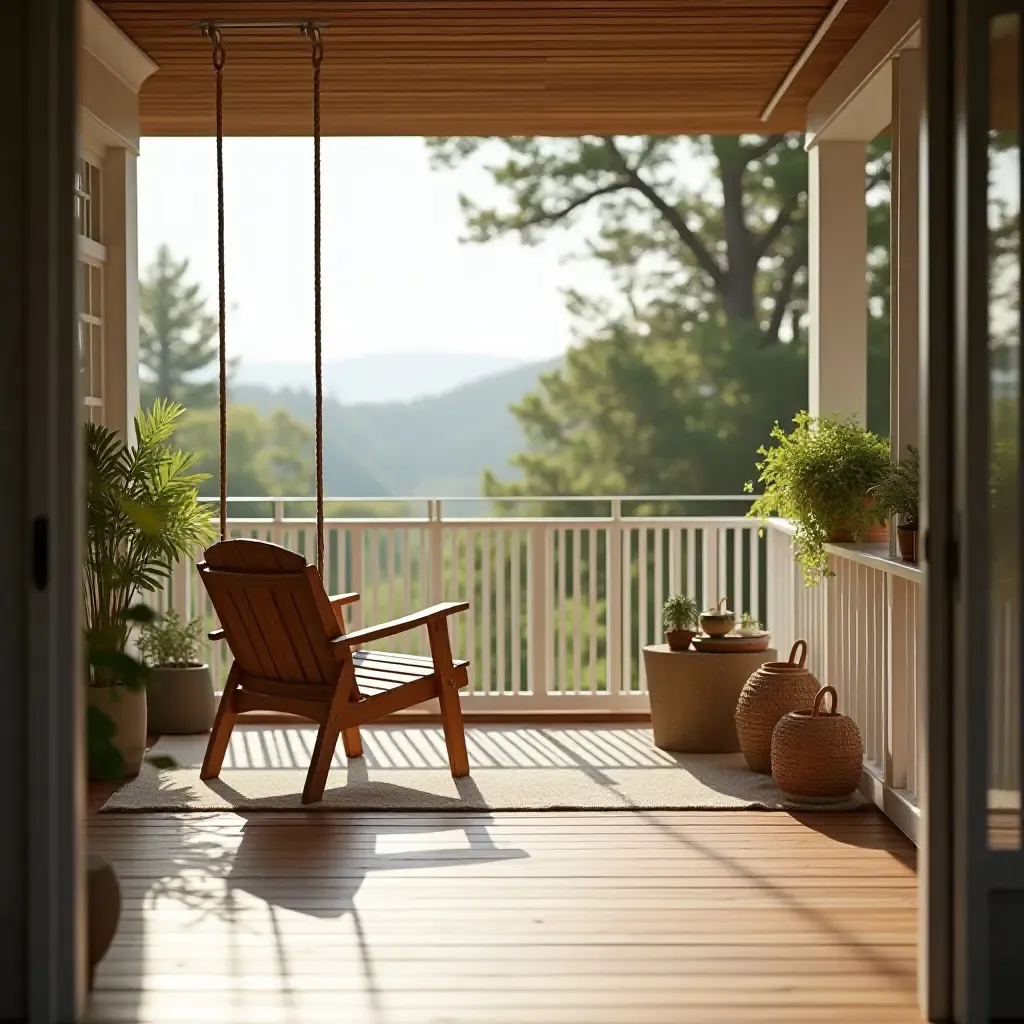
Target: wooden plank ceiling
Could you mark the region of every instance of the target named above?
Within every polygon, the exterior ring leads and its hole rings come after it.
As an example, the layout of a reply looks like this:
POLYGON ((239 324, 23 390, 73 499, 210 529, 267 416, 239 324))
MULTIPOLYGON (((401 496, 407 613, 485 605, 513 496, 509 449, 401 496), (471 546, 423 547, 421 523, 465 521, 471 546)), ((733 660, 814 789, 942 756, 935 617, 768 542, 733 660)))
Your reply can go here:
MULTIPOLYGON (((143 135, 208 135, 214 132, 213 80, 209 44, 196 27, 200 21, 326 20, 323 78, 323 128, 326 135, 694 133, 738 133, 803 129, 807 101, 880 11, 887 0, 848 0, 766 125, 759 113, 832 7, 831 0, 307 0, 98 0, 100 8, 161 67, 142 89, 141 112, 143 135)), ((310 47, 296 29, 261 30, 226 28, 225 131, 233 136, 307 135, 310 125, 310 47)))

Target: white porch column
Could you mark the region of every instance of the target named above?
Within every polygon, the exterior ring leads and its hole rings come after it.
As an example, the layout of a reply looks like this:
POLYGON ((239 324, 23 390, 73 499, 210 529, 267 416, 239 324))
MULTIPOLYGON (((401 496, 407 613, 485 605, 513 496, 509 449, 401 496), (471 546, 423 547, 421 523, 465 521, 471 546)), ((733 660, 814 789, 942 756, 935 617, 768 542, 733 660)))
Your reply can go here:
POLYGON ((853 417, 865 424, 867 404, 867 219, 865 199, 866 144, 859 141, 818 141, 809 150, 809 410, 813 415, 853 417))
POLYGON ((139 406, 139 388, 138 365, 139 331, 137 212, 137 155, 131 148, 111 147, 106 152, 103 168, 104 200, 104 237, 108 240, 104 282, 105 328, 104 373, 104 423, 133 442, 133 419, 139 406))
POLYGON ((892 147, 891 204, 890 404, 890 440, 894 460, 903 456, 908 445, 917 446, 920 432, 919 373, 921 362, 919 347, 919 236, 920 156, 923 100, 921 54, 919 50, 904 49, 893 61, 891 143, 892 147))

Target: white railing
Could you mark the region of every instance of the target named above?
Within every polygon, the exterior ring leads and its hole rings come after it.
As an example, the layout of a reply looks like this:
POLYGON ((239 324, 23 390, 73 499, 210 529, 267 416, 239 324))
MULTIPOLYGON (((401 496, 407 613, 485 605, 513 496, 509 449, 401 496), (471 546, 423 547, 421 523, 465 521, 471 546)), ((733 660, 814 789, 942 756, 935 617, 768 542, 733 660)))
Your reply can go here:
POLYGON ((917 833, 918 731, 924 694, 924 569, 889 556, 886 545, 828 545, 830 568, 835 575, 807 588, 792 552, 793 529, 788 522, 776 520, 768 528, 767 564, 773 641, 782 652, 800 637, 808 641, 810 668, 820 682, 837 688, 841 710, 857 720, 865 743, 866 791, 912 838, 917 833))
MULTIPOLYGON (((725 595, 731 608, 765 618, 764 544, 755 521, 741 516, 631 516, 622 511, 639 504, 723 506, 728 503, 744 512, 751 498, 646 498, 545 499, 592 509, 599 502, 609 513, 603 516, 534 518, 494 516, 447 517, 444 506, 466 508, 470 499, 419 501, 427 514, 397 518, 330 518, 325 522, 326 582, 329 592, 359 591, 362 600, 350 607, 349 629, 383 621, 441 600, 468 600, 470 611, 451 620, 453 650, 471 659, 471 686, 462 696, 466 707, 492 711, 547 710, 644 711, 648 708, 642 646, 661 641, 660 608, 665 597, 680 590, 696 597, 705 608, 725 595)), ((315 521, 288 515, 293 508, 309 507, 309 498, 262 500, 272 515, 267 518, 229 518, 231 536, 263 537, 314 558, 315 521)), ((202 618, 205 630, 217 624, 192 564, 179 566, 164 600, 185 616, 202 618)), ((425 631, 419 630, 385 642, 403 653, 427 653, 425 631)), ((227 654, 222 645, 209 645, 204 652, 219 684, 227 671, 227 654)), ((336 499, 351 508, 355 499, 336 499)), ((252 508, 256 499, 238 499, 252 508)))

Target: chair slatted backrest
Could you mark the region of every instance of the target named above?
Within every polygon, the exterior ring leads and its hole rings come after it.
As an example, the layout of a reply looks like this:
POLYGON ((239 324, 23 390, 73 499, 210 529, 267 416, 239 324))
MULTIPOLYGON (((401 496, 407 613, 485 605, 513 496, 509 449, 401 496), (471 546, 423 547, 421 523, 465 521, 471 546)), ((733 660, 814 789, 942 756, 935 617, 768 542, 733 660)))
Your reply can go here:
POLYGON ((259 540, 236 539, 217 542, 207 549, 199 570, 236 663, 245 675, 282 682, 334 685, 338 677, 339 660, 331 643, 342 631, 315 567, 308 565, 303 557, 280 546, 259 540))

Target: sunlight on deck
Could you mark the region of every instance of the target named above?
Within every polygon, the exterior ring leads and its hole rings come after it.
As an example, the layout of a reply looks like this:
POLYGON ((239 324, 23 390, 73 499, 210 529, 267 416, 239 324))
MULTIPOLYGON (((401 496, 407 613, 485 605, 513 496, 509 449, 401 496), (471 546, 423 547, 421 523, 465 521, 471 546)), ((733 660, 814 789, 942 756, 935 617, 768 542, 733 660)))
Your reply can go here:
POLYGON ((443 814, 329 814, 103 815, 91 821, 92 847, 115 862, 125 901, 119 935, 97 974, 92 1022, 237 1021, 266 1024, 351 1020, 371 1024, 516 1022, 630 1024, 692 1021, 915 1021, 915 854, 913 848, 874 810, 853 813, 804 815, 746 812, 443 814))

